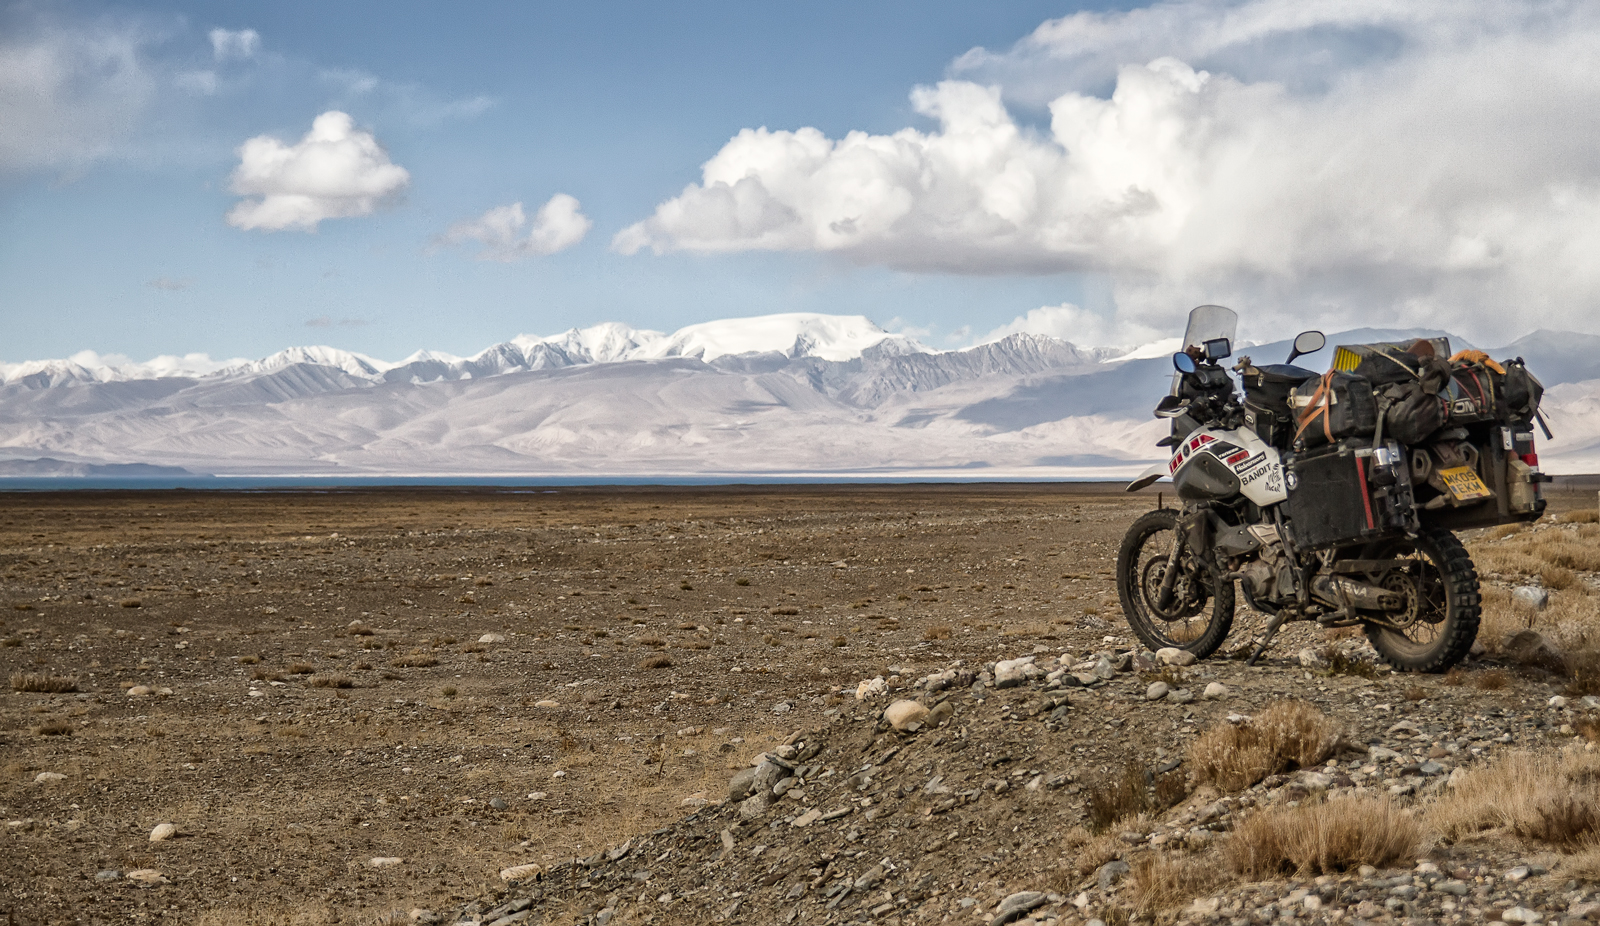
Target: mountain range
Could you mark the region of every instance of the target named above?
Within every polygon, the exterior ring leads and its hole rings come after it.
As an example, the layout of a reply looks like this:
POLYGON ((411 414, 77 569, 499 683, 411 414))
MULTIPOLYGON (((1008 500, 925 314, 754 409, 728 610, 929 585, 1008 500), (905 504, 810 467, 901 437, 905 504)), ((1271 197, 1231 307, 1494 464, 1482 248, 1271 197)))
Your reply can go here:
MULTIPOLYGON (((425 350, 396 363, 325 347, 295 347, 254 362, 165 357, 147 363, 111 362, 95 355, 0 365, 0 475, 51 472, 73 475, 133 464, 223 475, 672 477, 889 476, 912 478, 1121 478, 1163 455, 1155 445, 1165 428, 1149 411, 1171 382, 1170 343, 1123 352, 1078 347, 1065 340, 1024 333, 963 350, 936 351, 857 316, 790 314, 707 322, 667 334, 608 323, 547 337, 520 336, 464 358, 425 350)), ((1600 336, 1539 330, 1489 354, 1524 357, 1548 387, 1544 408, 1557 437, 1539 448, 1547 471, 1600 472, 1600 336)), ((1329 335, 1330 345, 1437 335, 1440 331, 1362 329, 1329 335)), ((1239 349, 1267 363, 1287 356, 1287 340, 1239 349)))

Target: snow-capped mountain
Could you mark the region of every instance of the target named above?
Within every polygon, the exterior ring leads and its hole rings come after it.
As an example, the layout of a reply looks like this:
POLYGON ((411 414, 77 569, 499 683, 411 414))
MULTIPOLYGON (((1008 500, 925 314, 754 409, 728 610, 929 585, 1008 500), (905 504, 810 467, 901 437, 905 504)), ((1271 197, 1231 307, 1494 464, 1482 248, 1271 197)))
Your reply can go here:
MULTIPOLYGON (((65 360, 0 365, 0 462, 50 458, 54 472, 82 472, 86 466, 141 464, 223 474, 421 475, 516 475, 877 474, 1108 477, 1126 475, 1161 454, 1154 444, 1166 427, 1149 413, 1171 379, 1165 344, 1116 355, 1048 337, 1020 334, 965 350, 939 352, 877 327, 863 317, 795 314, 709 322, 667 334, 608 323, 545 337, 519 336, 466 358, 423 350, 397 363, 326 347, 297 347, 254 362, 165 357, 142 364, 86 352, 65 360)), ((1524 357, 1550 388, 1544 407, 1558 438, 1540 447, 1547 468, 1564 472, 1600 470, 1600 337, 1538 331, 1490 355, 1524 357)), ((1351 343, 1439 333, 1361 330, 1329 337, 1331 343, 1351 343)), ((1289 349, 1284 341, 1243 349, 1262 362, 1279 360, 1289 349)))

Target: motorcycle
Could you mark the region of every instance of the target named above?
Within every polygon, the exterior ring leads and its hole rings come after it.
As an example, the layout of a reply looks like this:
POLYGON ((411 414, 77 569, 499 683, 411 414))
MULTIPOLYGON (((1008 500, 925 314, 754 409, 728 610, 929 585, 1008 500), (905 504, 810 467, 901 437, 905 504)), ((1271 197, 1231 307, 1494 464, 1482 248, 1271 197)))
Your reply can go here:
MULTIPOLYGON (((1544 508, 1530 422, 1537 413, 1537 392, 1518 421, 1502 401, 1481 403, 1487 413, 1443 421, 1425 436, 1404 433, 1393 389, 1373 404, 1373 391, 1362 377, 1331 371, 1325 375, 1294 365, 1296 358, 1322 350, 1327 340, 1318 330, 1298 334, 1285 364, 1256 366, 1245 356, 1233 367, 1246 385, 1242 402, 1222 361, 1231 356, 1238 316, 1223 306, 1202 306, 1191 311, 1170 393, 1157 404, 1155 415, 1172 421, 1171 434, 1160 442, 1172 454, 1126 487, 1135 492, 1165 477, 1173 481, 1181 508, 1158 507, 1135 520, 1120 545, 1116 570, 1120 602, 1132 631, 1151 650, 1174 646, 1204 659, 1220 648, 1233 626, 1237 591, 1249 607, 1270 617, 1248 661, 1254 665, 1281 627, 1291 621, 1312 621, 1326 628, 1361 627, 1378 655, 1398 671, 1443 672, 1468 655, 1480 625, 1481 601, 1476 567, 1454 530, 1538 518, 1544 508), (1394 422, 1391 432, 1415 441, 1407 446, 1384 433, 1384 421, 1394 422)), ((1448 390, 1435 379, 1423 387, 1407 385, 1406 401, 1442 415, 1450 414, 1448 390)), ((1341 347, 1334 362, 1367 354, 1392 345, 1341 347)))

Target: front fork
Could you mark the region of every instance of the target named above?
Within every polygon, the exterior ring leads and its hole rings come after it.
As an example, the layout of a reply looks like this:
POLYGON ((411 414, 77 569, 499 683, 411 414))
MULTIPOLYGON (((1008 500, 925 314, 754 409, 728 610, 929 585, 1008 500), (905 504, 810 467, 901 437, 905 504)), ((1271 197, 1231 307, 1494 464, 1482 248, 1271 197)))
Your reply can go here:
POLYGON ((1186 531, 1180 530, 1175 531, 1175 542, 1164 571, 1155 604, 1158 612, 1167 613, 1171 606, 1176 578, 1179 571, 1179 562, 1182 555, 1186 531))

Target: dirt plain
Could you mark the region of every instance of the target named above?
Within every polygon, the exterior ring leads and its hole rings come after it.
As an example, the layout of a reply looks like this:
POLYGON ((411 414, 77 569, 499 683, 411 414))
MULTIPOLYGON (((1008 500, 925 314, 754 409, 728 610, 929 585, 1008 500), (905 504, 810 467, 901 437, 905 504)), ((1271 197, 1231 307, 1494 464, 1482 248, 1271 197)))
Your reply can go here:
MULTIPOLYGON (((1156 501, 1101 485, 1026 485, 20 493, 0 496, 0 676, 71 679, 71 692, 5 690, 0 696, 0 912, 16 923, 406 923, 405 910, 457 911, 507 897, 500 870, 526 864, 552 873, 553 921, 585 921, 604 906, 585 899, 599 881, 572 881, 573 861, 727 812, 728 778, 766 749, 869 718, 853 695, 859 681, 883 676, 894 687, 945 668, 1038 653, 1086 655, 1133 646, 1117 604, 1111 569, 1124 527, 1156 501), (161 823, 176 833, 152 842, 161 823)), ((1209 659, 1189 679, 1225 681, 1244 701, 1137 707, 1148 678, 1077 699, 1049 728, 1058 745, 1032 755, 1018 724, 1041 713, 1040 700, 997 697, 983 716, 1011 745, 1009 776, 1053 777, 1050 790, 989 789, 1006 799, 984 819, 902 855, 944 850, 947 868, 989 872, 962 888, 980 898, 979 913, 1032 880, 1067 893, 1075 877, 1039 847, 1088 819, 1087 791, 1131 759, 1160 763, 1224 713, 1290 695, 1307 696, 1358 728, 1362 705, 1442 704, 1453 713, 1534 711, 1567 682, 1542 668, 1500 667, 1492 650, 1469 670, 1509 672, 1505 687, 1394 675, 1310 679, 1295 655, 1323 632, 1305 627, 1284 633, 1261 668, 1209 659), (1039 842, 996 842, 1013 815, 1038 825, 1039 842)), ((1593 488, 1551 493, 1553 511, 1593 507, 1593 488)), ((885 748, 880 726, 838 735, 865 753, 885 748)), ((777 906, 728 912, 745 923, 781 921, 777 906)), ((1232 640, 1244 641, 1260 618, 1242 609, 1232 640)), ((688 909, 650 913, 665 922, 706 921, 688 909)), ((723 847, 713 845, 684 871, 706 865, 723 847)))

